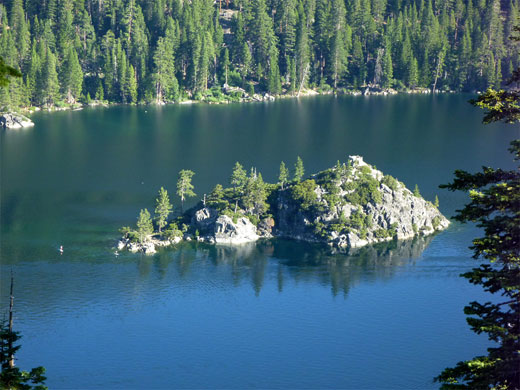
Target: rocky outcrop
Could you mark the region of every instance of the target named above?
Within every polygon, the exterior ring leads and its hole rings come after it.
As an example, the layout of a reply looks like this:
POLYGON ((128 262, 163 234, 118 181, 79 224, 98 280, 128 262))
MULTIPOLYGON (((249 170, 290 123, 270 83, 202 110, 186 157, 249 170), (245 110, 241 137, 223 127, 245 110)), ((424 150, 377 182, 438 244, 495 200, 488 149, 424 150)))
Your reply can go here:
POLYGON ((11 129, 15 129, 25 127, 29 127, 34 126, 34 123, 28 118, 20 114, 10 113, 5 113, 0 115, 0 127, 11 129))
MULTIPOLYGON (((220 198, 217 208, 207 207, 201 203, 196 207, 186 212, 181 218, 188 228, 182 239, 189 241, 194 240, 215 244, 227 244, 236 245, 254 242, 260 238, 283 237, 311 242, 325 243, 340 251, 349 250, 394 240, 407 240, 419 236, 427 236, 449 227, 449 222, 432 203, 422 198, 417 190, 412 193, 403 183, 369 165, 359 156, 350 156, 348 162, 318 173, 303 182, 288 184, 283 190, 273 186, 269 198, 269 211, 259 216, 236 208, 239 202, 236 198, 220 198)), ((136 244, 124 239, 119 242, 118 248, 144 252, 148 254, 155 253, 156 247, 174 244, 180 241, 180 237, 170 240, 158 240, 150 238, 143 243, 136 244)))
POLYGON ((308 182, 314 199, 311 206, 302 207, 302 203, 294 199, 294 190, 281 191, 278 198, 276 214, 277 228, 276 235, 302 240, 324 242, 339 248, 357 248, 370 244, 388 241, 395 239, 404 240, 420 235, 426 236, 449 227, 449 222, 432 203, 413 193, 400 182, 369 165, 359 156, 350 156, 347 165, 336 167, 312 176, 308 182))
POLYGON ((221 244, 242 244, 256 241, 260 237, 257 233, 257 228, 250 221, 247 217, 239 217, 234 221, 229 215, 219 215, 215 209, 205 207, 196 211, 192 220, 192 226, 199 232, 200 241, 221 244))
POLYGON ((155 249, 158 247, 164 247, 177 244, 182 241, 182 237, 177 237, 170 239, 159 239, 150 237, 142 243, 137 242, 133 242, 127 238, 123 238, 118 241, 117 246, 117 250, 123 250, 125 249, 133 253, 141 252, 148 255, 155 254, 157 250, 155 249))

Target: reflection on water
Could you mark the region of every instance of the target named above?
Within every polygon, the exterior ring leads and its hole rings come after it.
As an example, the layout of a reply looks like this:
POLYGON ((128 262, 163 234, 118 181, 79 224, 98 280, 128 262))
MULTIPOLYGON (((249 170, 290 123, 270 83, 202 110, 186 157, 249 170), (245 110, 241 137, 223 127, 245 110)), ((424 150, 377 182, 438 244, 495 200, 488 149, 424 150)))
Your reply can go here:
POLYGON ((225 269, 233 285, 238 286, 244 281, 250 281, 256 295, 260 294, 264 282, 267 266, 277 264, 277 275, 278 291, 282 293, 285 279, 317 282, 324 285, 330 283, 332 294, 336 295, 340 292, 347 294, 350 288, 363 278, 382 279, 389 279, 398 271, 400 266, 412 263, 419 257, 433 239, 433 235, 404 241, 396 241, 358 248, 350 253, 336 253, 328 246, 282 239, 268 240, 236 246, 214 245, 193 242, 180 244, 176 249, 161 250, 153 257, 141 255, 127 255, 131 258, 139 256, 137 267, 141 276, 148 277, 153 267, 157 270, 159 277, 165 277, 171 267, 175 269, 180 279, 190 279, 193 275, 191 267, 201 268, 208 264, 225 269))
POLYGON ((123 253, 117 258, 112 249, 121 226, 133 224, 140 208, 153 206, 157 191, 162 185, 172 193, 179 169, 195 170, 194 185, 200 196, 219 183, 226 184, 235 161, 257 167, 267 181, 276 182, 281 159, 291 165, 301 155, 307 172, 317 172, 355 153, 412 187, 417 183, 427 200, 439 196, 442 212, 449 216, 466 201, 466 195, 440 191, 437 185, 451 181, 454 169, 478 170, 481 164, 508 168, 512 162, 506 150, 510 140, 519 137, 518 126, 481 126, 481 112, 467 104, 468 96, 452 95, 403 97, 324 97, 282 100, 271 104, 129 107, 35 114, 36 127, 24 132, 0 131, 0 307, 6 307, 11 267, 16 275, 16 325, 24 336, 19 367, 46 366, 49 388, 374 388, 433 388, 431 380, 442 368, 485 351, 487 345, 468 329, 461 307, 481 292, 457 276, 474 265, 467 247, 476 234, 473 228, 454 226, 435 237, 363 248, 350 254, 331 253, 331 248, 293 241, 276 240, 238 247, 185 243, 150 257, 123 253), (63 256, 57 251, 61 244, 65 249, 63 256))

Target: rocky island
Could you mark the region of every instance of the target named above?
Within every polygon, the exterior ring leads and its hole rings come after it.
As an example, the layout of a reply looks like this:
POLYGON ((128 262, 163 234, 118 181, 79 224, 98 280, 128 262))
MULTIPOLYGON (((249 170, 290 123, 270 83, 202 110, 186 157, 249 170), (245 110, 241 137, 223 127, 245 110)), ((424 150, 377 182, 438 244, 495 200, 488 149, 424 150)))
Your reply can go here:
MULTIPOLYGON (((141 210, 136 230, 126 227, 121 229, 123 236, 118 243, 118 250, 127 249, 134 252, 154 253, 156 247, 174 245, 183 240, 196 240, 209 243, 238 245, 264 238, 280 237, 327 244, 337 249, 348 250, 386 241, 411 239, 416 236, 426 236, 449 227, 449 221, 438 211, 438 202, 433 203, 422 198, 417 187, 412 193, 403 183, 368 164, 359 156, 350 156, 347 162, 315 174, 303 181, 303 164, 299 158, 295 168, 294 178, 289 181, 289 173, 282 161, 278 184, 266 184, 254 168, 248 176, 240 163, 236 164, 230 180, 232 187, 224 189, 219 183, 211 193, 195 206, 167 224, 166 219, 172 208, 165 190, 161 188, 155 212, 156 232, 148 210, 141 210)), ((178 185, 178 193, 184 202, 184 194, 178 185)))

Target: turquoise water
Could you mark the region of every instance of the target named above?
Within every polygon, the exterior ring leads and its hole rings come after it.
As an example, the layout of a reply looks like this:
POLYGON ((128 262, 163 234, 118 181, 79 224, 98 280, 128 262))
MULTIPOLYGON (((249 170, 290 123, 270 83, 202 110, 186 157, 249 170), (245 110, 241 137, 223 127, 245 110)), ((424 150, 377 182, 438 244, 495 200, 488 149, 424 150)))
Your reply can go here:
POLYGON ((174 193, 178 170, 192 168, 198 199, 218 182, 226 185, 234 162, 257 167, 267 181, 275 181, 281 159, 291 167, 299 154, 308 173, 326 168, 354 153, 412 187, 417 184, 427 200, 439 196, 442 211, 449 216, 464 203, 465 195, 439 190, 438 185, 451 180, 454 169, 478 170, 481 165, 512 167, 512 158, 506 150, 510 140, 520 137, 519 127, 479 124, 483 113, 466 103, 470 96, 453 96, 321 97, 267 103, 219 106, 121 107, 86 109, 82 111, 35 114, 35 128, 0 133, 1 191, 0 251, 1 265, 0 307, 7 308, 9 272, 15 273, 15 327, 24 334, 17 364, 21 367, 46 366, 49 388, 250 388, 436 388, 431 379, 445 367, 485 351, 489 341, 469 331, 461 308, 471 300, 488 298, 457 275, 476 265, 467 247, 479 233, 474 227, 454 223, 448 230, 429 239, 367 249, 352 256, 332 255, 326 247, 280 240, 234 248, 188 243, 150 257, 127 254, 113 256, 118 227, 135 223, 139 208, 154 208, 154 198, 161 185, 174 193), (59 256, 58 245, 64 245, 65 253, 59 256))

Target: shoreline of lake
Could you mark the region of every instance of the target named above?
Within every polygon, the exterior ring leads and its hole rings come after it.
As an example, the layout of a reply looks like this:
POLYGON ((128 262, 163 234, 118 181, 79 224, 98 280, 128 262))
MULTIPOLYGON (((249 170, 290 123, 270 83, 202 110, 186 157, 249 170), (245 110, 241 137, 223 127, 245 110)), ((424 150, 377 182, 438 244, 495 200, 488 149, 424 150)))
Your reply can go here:
MULTIPOLYGON (((86 108, 102 107, 106 108, 118 106, 133 106, 137 107, 154 106, 169 106, 198 104, 217 105, 221 105, 237 103, 254 103, 271 102, 288 99, 296 99, 309 97, 322 96, 377 96, 416 95, 428 95, 461 94, 465 92, 449 91, 442 91, 438 90, 434 93, 431 89, 423 88, 400 90, 396 90, 391 88, 385 89, 367 87, 362 90, 344 90, 335 91, 329 90, 325 91, 321 91, 315 88, 306 89, 296 94, 287 93, 278 95, 262 94, 257 94, 236 100, 226 99, 218 101, 185 99, 169 102, 150 102, 128 103, 101 101, 97 101, 93 100, 88 103, 81 103, 77 102, 72 104, 58 105, 54 105, 50 107, 23 107, 1 111, 8 114, 14 114, 21 113, 30 117, 34 113, 43 112, 80 111, 86 108)), ((478 91, 473 94, 481 93, 478 91)))

